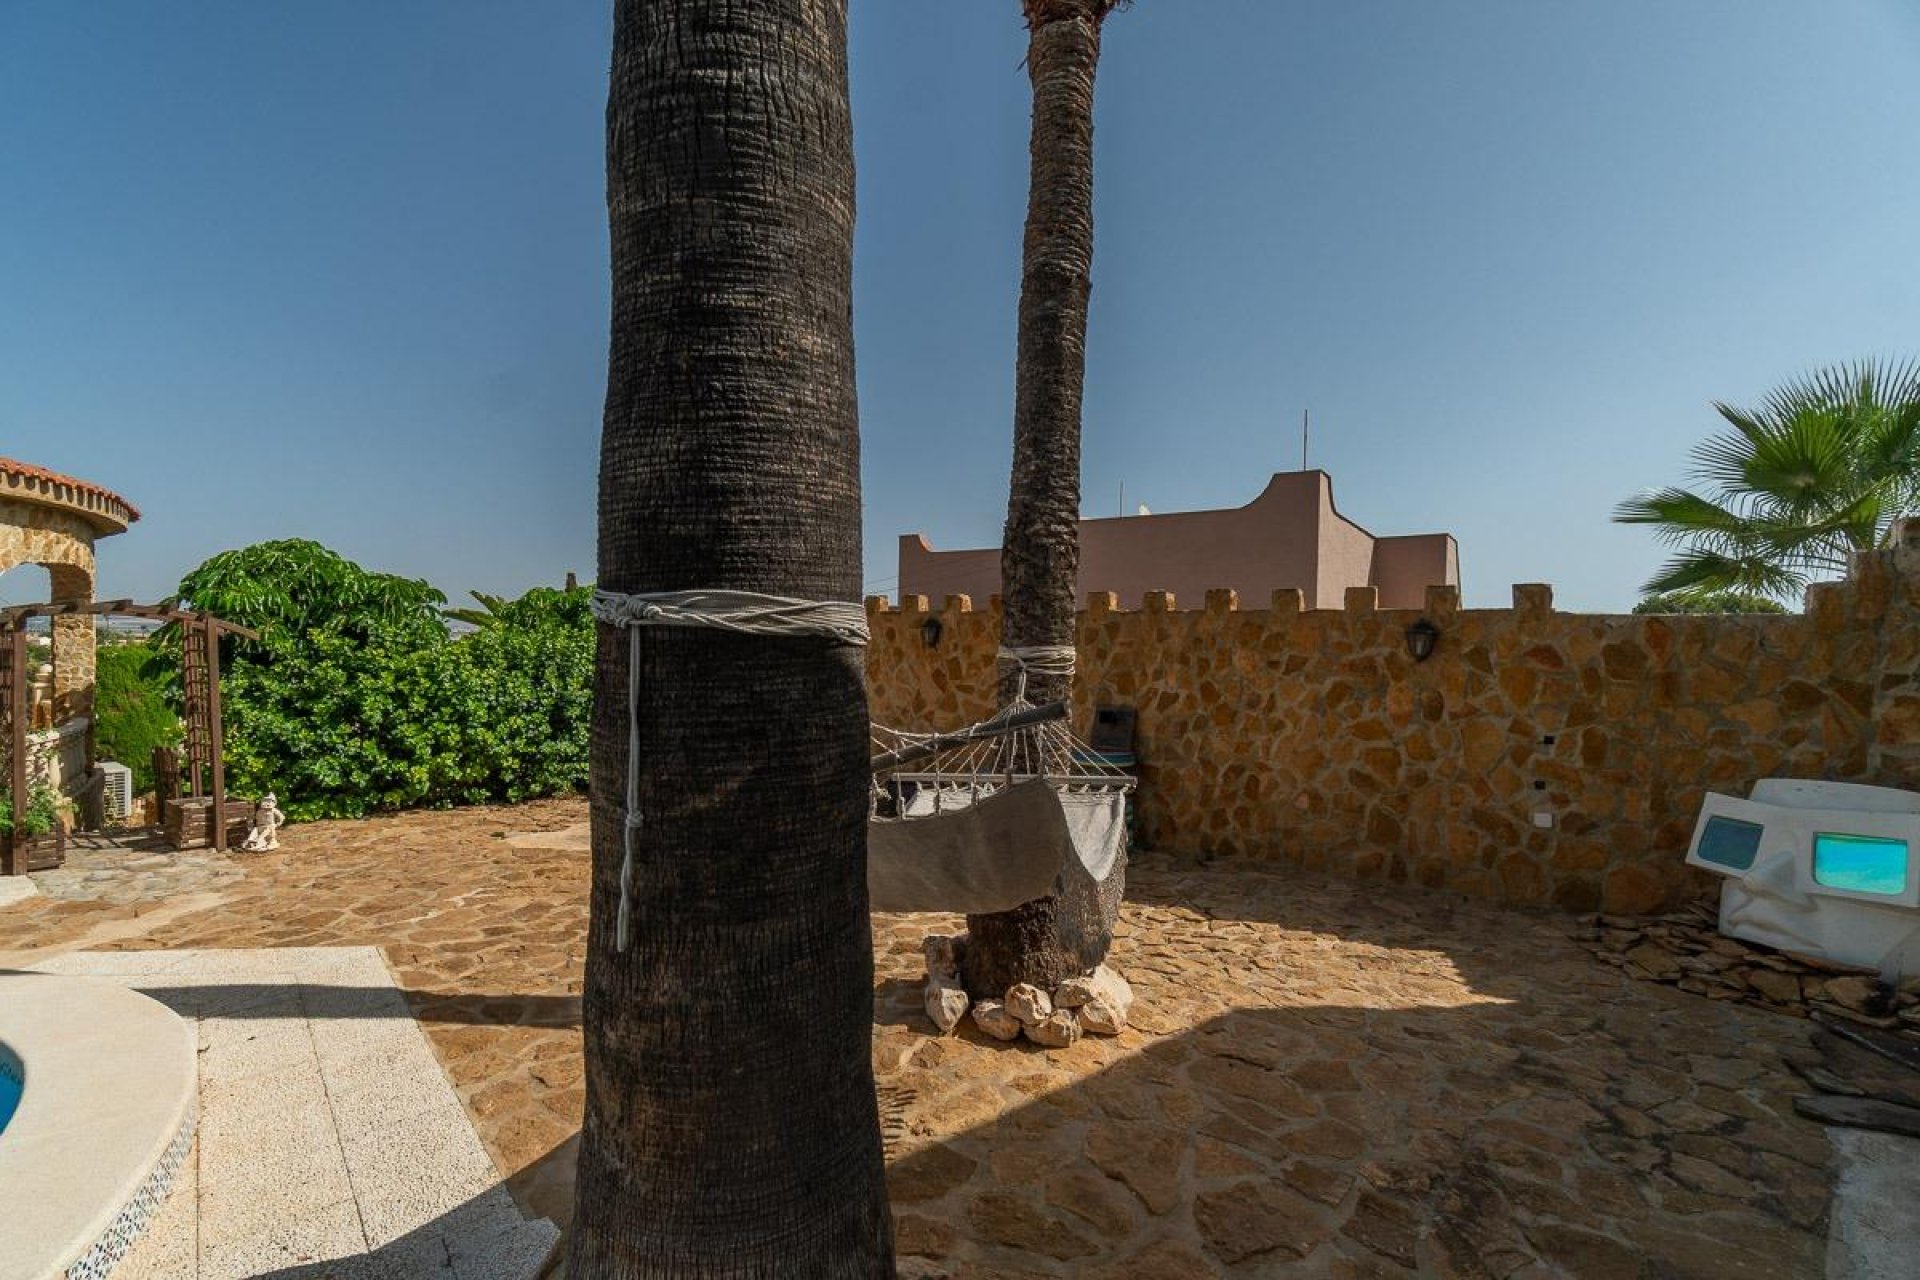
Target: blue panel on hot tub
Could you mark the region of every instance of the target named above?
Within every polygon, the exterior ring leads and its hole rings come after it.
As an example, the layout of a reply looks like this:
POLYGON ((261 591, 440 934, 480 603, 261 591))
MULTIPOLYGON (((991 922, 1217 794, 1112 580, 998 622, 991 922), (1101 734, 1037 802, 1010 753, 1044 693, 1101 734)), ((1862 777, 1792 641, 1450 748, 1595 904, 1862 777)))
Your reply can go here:
POLYGON ((1907 842, 1899 838, 1821 832, 1814 835, 1813 878, 1821 886, 1855 893, 1896 896, 1906 891, 1910 857, 1907 842))
POLYGON ((1701 860, 1729 870, 1744 872, 1751 869, 1757 856, 1763 830, 1761 825, 1716 815, 1709 818, 1699 839, 1695 855, 1701 860))

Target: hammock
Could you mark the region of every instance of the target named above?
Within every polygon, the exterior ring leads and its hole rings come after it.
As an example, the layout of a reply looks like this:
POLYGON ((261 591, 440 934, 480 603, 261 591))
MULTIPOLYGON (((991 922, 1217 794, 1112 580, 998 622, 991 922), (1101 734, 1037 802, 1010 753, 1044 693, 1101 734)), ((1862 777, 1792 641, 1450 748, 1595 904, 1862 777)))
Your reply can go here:
MULTIPOLYGON (((876 727, 868 859, 870 901, 876 910, 993 913, 1049 896, 1081 876, 1105 883, 1125 842, 1125 798, 1134 780, 1069 734, 1061 704, 1034 709, 1025 697, 1027 672, 1070 676, 1075 656, 1070 644, 1001 648, 996 658, 1019 668, 1017 691, 1009 706, 991 720, 948 735, 912 734, 876 727)), ((625 593, 596 590, 592 608, 597 622, 626 631, 629 650, 627 783, 614 948, 624 953, 630 944, 642 758, 638 708, 647 692, 640 678, 643 635, 650 627, 702 627, 738 633, 865 646, 870 636, 862 604, 843 601, 816 601, 735 590, 708 589, 625 593)))
POLYGON ((1126 797, 1136 781, 1070 734, 1060 704, 1035 709, 1020 698, 992 719, 948 735, 913 734, 876 726, 868 847, 868 887, 872 910, 992 914, 1059 893, 1070 879, 1106 880, 1125 844, 1126 797))

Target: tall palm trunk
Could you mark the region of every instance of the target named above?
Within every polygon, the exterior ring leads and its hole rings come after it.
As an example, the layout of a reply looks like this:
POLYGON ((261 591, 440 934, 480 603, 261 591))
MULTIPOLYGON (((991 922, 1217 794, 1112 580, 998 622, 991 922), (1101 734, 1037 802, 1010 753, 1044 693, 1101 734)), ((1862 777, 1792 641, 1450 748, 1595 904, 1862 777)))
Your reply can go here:
MULTIPOLYGON (((1073 644, 1077 578, 1081 415, 1093 234, 1093 99, 1102 24, 1116 0, 1022 0, 1030 35, 1027 63, 1033 92, 1029 192, 1018 325, 1014 458, 1002 554, 1003 642, 1009 647, 1073 644)), ((1062 894, 1002 913, 968 917, 969 943, 963 955, 965 985, 975 997, 998 994, 1017 981, 1049 987, 1104 960, 1124 884, 1124 858, 1104 883, 1070 881, 1062 894)), ((1027 697, 1036 703, 1069 697, 1071 678, 1029 675, 1027 697)), ((1018 675, 1003 674, 1002 702, 1011 699, 1018 675)))
MULTIPOLYGON (((867 717, 861 653, 825 642, 662 627, 643 631, 637 740, 641 764, 630 950, 614 949, 628 744, 628 638, 600 629, 592 758, 593 875, 584 1010, 587 1094, 569 1274, 576 1280, 646 1277, 891 1276, 894 1269, 870 1053, 873 973, 865 882, 867 717)), ((620 593, 720 587, 821 600, 857 600, 861 566, 858 438, 850 311, 854 181, 846 65, 846 0, 618 0, 608 112, 608 195, 612 256, 612 327, 599 491, 599 585, 620 593)))

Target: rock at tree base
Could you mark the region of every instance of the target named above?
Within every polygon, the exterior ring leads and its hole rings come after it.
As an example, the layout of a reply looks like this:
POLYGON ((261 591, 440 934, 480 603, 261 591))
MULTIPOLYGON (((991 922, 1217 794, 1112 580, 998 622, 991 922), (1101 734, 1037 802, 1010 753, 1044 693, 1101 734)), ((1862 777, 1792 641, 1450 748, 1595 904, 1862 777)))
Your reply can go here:
POLYGON ((967 1013, 970 1002, 964 990, 955 982, 930 976, 925 989, 925 1005, 927 1014, 942 1035, 950 1033, 967 1013))
POLYGON ((923 940, 923 950, 929 977, 954 982, 959 980, 960 957, 965 943, 965 937, 932 933, 923 940))
POLYGON ((1075 1010, 1056 1010, 1037 1022, 1022 1024, 1027 1037, 1034 1042, 1046 1047, 1067 1047, 1080 1039, 1082 1031, 1081 1020, 1075 1010))
POLYGON ((1021 1034, 1023 1024, 1007 1008, 1002 1000, 983 999, 972 1006, 971 1015, 977 1027, 985 1034, 997 1040, 1005 1042, 1016 1040, 1021 1034))
POLYGON ((1044 1020, 1055 1012, 1053 1002, 1047 992, 1031 984, 1021 983, 1009 988, 1005 997, 1005 1008, 1024 1025, 1030 1028, 1044 1020))
POLYGON ((1101 965, 1087 978, 1071 979, 1062 984, 1062 989, 1073 987, 1072 998, 1079 1000, 1077 1011, 1082 1028, 1091 1034, 1116 1035, 1126 1027, 1134 997, 1130 986, 1125 979, 1107 966, 1101 965), (1084 991, 1086 999, 1079 999, 1084 991))
POLYGON ((1068 978, 1060 983, 1053 992, 1053 1001, 1056 1008, 1069 1009, 1077 1009, 1095 998, 1094 978, 1092 974, 1068 978))

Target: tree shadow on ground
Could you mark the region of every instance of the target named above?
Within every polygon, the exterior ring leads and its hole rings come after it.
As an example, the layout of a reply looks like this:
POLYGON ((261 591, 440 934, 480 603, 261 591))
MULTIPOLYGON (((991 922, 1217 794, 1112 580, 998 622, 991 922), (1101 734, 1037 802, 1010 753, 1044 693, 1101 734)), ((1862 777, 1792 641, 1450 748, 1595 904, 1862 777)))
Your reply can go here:
MULTIPOLYGON (((496 1185, 408 1233, 357 1255, 288 1266, 254 1274, 256 1280, 525 1280, 550 1274, 558 1256, 558 1239, 535 1219, 524 1218, 504 1183, 496 1185)), ((572 1156, 564 1149, 555 1150, 540 1163, 572 1156)))
POLYGON ((881 1080, 882 1098, 904 1099, 889 1129, 889 1174, 904 1275, 967 1277, 1349 1276, 1802 1277, 1822 1275, 1832 1156, 1824 1130, 1793 1115, 1787 1058, 1805 1046, 1805 1023, 1626 980, 1569 943, 1566 918, 1506 911, 1447 895, 1261 870, 1190 868, 1153 859, 1134 876, 1114 961, 1137 987, 1136 1027, 1119 1040, 1015 1054, 972 1033, 913 1046, 881 1080))
POLYGON ((409 1018, 426 1023, 577 1029, 581 1020, 581 998, 576 995, 536 995, 442 992, 290 982, 141 987, 143 993, 181 1011, 211 1010, 226 1019, 262 1019, 301 1016, 312 1018, 409 1018), (397 991, 405 1003, 396 1003, 388 997, 397 991))
POLYGON ((1511 1018, 1490 1024, 1485 1007, 1385 1011, 1334 1007, 1234 1010, 948 1137, 926 1142, 905 1134, 888 1170, 900 1251, 910 1274, 963 1277, 1267 1275, 1296 1264, 1302 1275, 1668 1277, 1820 1275, 1829 1169, 1823 1131, 1790 1115, 1786 1081, 1764 1073, 1739 1090, 1719 1089, 1671 1067, 1638 1068, 1601 1013, 1587 1030, 1511 1018))

